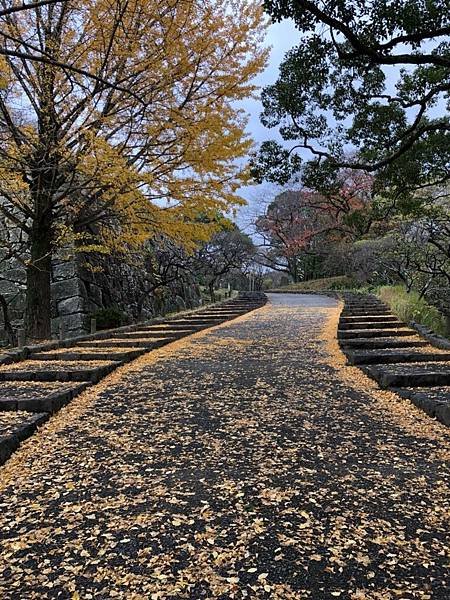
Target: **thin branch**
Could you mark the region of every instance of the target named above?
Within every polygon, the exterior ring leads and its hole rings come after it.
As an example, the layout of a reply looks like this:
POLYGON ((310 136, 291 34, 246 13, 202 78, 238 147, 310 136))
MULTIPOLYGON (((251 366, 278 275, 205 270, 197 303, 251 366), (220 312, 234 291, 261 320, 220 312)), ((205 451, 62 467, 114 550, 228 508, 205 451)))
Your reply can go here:
POLYGON ((39 8, 47 5, 58 4, 67 2, 67 0, 42 0, 34 2, 10 7, 6 9, 0 10, 0 18, 6 16, 11 15, 11 14, 28 10, 39 8))

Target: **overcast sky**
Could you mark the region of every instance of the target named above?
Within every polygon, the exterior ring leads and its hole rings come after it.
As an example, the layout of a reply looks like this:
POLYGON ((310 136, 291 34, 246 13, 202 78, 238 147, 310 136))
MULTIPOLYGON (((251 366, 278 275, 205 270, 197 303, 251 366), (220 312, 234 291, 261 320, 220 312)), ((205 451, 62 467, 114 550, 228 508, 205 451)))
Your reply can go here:
MULTIPOLYGON (((268 31, 266 42, 272 49, 268 66, 264 72, 255 80, 257 84, 262 87, 275 82, 278 75, 278 68, 288 50, 295 46, 299 36, 299 32, 295 30, 293 23, 287 20, 283 22, 271 25, 268 31)), ((240 209, 238 220, 241 227, 245 229, 261 198, 269 200, 278 192, 274 185, 263 184, 259 186, 249 186, 240 190, 240 194, 248 201, 249 206, 240 209)), ((256 100, 247 100, 242 103, 244 108, 250 115, 248 130, 257 144, 268 139, 280 139, 275 129, 270 130, 263 127, 259 118, 262 108, 260 101, 256 100)))

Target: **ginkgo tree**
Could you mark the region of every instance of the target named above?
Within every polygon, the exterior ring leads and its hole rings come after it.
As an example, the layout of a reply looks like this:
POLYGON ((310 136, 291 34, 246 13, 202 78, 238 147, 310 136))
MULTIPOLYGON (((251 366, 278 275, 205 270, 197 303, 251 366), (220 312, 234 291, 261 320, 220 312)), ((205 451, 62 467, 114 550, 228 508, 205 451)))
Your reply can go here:
POLYGON ((246 155, 252 143, 245 132, 246 116, 239 108, 238 101, 254 93, 253 77, 264 67, 268 53, 263 44, 265 25, 260 3, 254 0, 88 0, 81 2, 71 1, 41 4, 27 10, 0 13, 1 45, 0 86, 0 209, 2 216, 27 237, 27 327, 30 337, 43 338, 50 334, 50 301, 51 261, 55 248, 68 242, 89 249, 126 251, 161 233, 190 248, 209 237, 214 229, 214 219, 197 218, 227 211, 241 202, 236 190, 247 180, 247 173, 235 160, 246 155))

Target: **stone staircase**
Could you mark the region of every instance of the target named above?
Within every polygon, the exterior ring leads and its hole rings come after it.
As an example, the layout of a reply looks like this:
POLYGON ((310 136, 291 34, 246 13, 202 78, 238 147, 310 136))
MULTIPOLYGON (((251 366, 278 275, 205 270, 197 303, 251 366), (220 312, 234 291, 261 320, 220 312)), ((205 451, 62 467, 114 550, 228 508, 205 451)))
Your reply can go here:
POLYGON ((375 296, 349 293, 344 293, 345 304, 339 321, 338 334, 340 345, 348 360, 349 364, 358 366, 382 388, 391 390, 403 397, 409 399, 417 406, 446 425, 450 427, 450 350, 436 348, 418 334, 415 330, 403 323, 375 296))
POLYGON ((191 334, 235 318, 264 305, 266 301, 266 296, 255 294, 234 299, 221 304, 203 308, 187 315, 110 331, 58 343, 52 343, 28 349, 21 353, 11 353, 0 365, 0 464, 4 463, 24 439, 30 436, 47 419, 89 386, 95 384, 118 367, 148 352, 191 334))

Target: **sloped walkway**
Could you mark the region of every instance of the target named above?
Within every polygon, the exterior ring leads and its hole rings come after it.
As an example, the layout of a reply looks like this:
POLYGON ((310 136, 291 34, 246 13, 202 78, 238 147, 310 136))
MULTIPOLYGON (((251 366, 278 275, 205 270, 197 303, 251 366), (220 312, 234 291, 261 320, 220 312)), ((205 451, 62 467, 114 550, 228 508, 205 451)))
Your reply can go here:
POLYGON ((449 587, 446 553, 449 507, 448 430, 404 400, 377 388, 356 367, 345 367, 334 338, 340 312, 335 301, 295 295, 272 297, 273 303, 238 320, 171 344, 115 371, 94 388, 88 389, 32 436, 0 470, 0 522, 1 530, 0 599, 123 599, 140 600, 221 598, 396 600, 447 600, 449 587))
POLYGON ((6 356, 3 365, 0 357, 0 465, 4 464, 24 440, 34 433, 37 427, 84 390, 121 366, 151 351, 194 333, 231 320, 265 304, 267 299, 263 293, 240 293, 238 298, 167 318, 100 332, 90 335, 23 348, 6 356))

